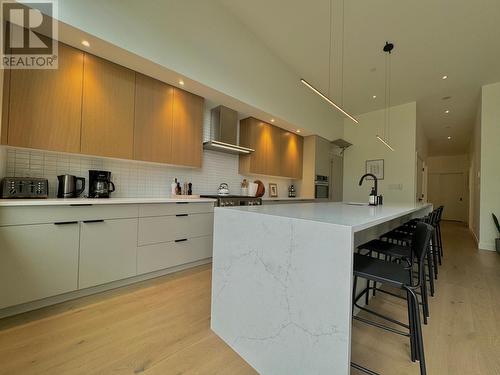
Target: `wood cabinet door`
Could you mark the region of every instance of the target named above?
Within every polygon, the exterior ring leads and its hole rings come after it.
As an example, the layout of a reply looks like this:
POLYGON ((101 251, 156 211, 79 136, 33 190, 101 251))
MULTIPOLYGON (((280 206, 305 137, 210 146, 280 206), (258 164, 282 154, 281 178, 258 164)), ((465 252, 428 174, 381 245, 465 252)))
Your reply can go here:
MULTIPOLYGON (((80 142, 83 69, 84 52, 60 43, 58 69, 50 70, 41 69, 25 70, 10 70, 10 91, 9 96, 7 141, 9 145, 32 148, 69 152, 80 152, 80 142)), ((4 81, 4 85, 9 85, 9 79, 4 81)), ((7 127, 7 122, 3 122, 3 126, 7 127)))
POLYGON ((173 120, 172 143, 172 164, 196 167, 199 168, 202 166, 202 152, 203 146, 202 142, 203 122, 203 111, 204 99, 198 96, 174 87, 173 96, 173 120))
POLYGON ((134 276, 136 275, 137 233, 138 219, 117 219, 113 220, 105 220, 97 222, 82 222, 81 227, 79 267, 79 289, 90 287, 134 276))
POLYGON ((167 84, 136 72, 135 110, 134 131, 134 159, 164 163, 172 163, 172 158, 173 103, 173 87, 167 84))
POLYGON ((126 68, 89 54, 85 54, 84 65, 81 153, 87 154, 128 159, 133 159, 134 108, 135 72, 126 68))
POLYGON ((267 163, 266 172, 265 174, 273 176, 282 176, 281 165, 281 148, 282 136, 283 130, 277 127, 268 124, 269 130, 268 129, 269 134, 267 138, 267 153, 266 151, 267 163))
POLYGON ((239 174, 267 174, 268 168, 268 145, 271 134, 269 125, 254 118, 248 118, 240 121, 240 146, 251 148, 255 150, 253 153, 246 155, 240 155, 240 165, 239 174))
POLYGON ((291 132, 286 131, 282 131, 281 136, 280 171, 282 176, 300 180, 302 177, 303 138, 291 132))
POLYGON ((8 226, 0 227, 0 308, 11 306, 53 296, 72 291, 77 290, 78 265, 79 227, 77 222, 62 225, 48 224, 8 226))

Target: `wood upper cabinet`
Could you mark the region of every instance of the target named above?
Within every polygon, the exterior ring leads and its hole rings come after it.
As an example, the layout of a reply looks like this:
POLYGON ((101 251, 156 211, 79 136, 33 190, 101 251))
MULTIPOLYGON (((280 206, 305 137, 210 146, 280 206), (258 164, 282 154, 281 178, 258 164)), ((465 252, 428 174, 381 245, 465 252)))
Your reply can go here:
POLYGON ((172 140, 172 164, 188 166, 200 168, 202 165, 203 108, 204 104, 204 99, 198 96, 180 89, 174 87, 173 92, 173 117, 172 140))
POLYGON ((82 122, 81 147, 81 152, 86 154, 129 159, 133 159, 134 112, 135 72, 119 65, 89 54, 85 54, 84 63, 82 122))
POLYGON ((295 179, 302 179, 303 143, 303 137, 288 131, 281 131, 281 152, 280 154, 281 158, 280 163, 281 171, 281 175, 295 179))
POLYGON ((2 133, 5 142, 12 146, 24 147, 67 152, 80 152, 80 140, 83 69, 84 52, 60 43, 58 69, 50 70, 35 69, 31 70, 12 70, 4 78, 4 99, 2 133))
POLYGON ((254 118, 248 118, 240 121, 240 146, 252 148, 256 151, 248 155, 240 155, 240 166, 239 170, 240 174, 258 174, 296 178, 301 178, 302 174, 302 161, 303 139, 299 136, 254 118))
POLYGON ((164 163, 172 163, 172 142, 173 120, 173 99, 174 87, 142 74, 136 73, 135 110, 134 133, 134 159, 164 163))

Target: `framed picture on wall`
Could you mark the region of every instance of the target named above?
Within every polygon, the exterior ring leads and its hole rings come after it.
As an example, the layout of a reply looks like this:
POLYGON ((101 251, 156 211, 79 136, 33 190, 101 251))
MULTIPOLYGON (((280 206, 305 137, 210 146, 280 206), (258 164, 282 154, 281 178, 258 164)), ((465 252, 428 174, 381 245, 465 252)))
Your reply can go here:
POLYGON ((378 159, 376 160, 367 160, 366 163, 366 172, 364 173, 370 173, 376 176, 378 180, 383 180, 384 178, 384 159, 378 159))
POLYGON ((278 191, 277 184, 275 183, 269 183, 269 196, 272 198, 278 197, 278 191))

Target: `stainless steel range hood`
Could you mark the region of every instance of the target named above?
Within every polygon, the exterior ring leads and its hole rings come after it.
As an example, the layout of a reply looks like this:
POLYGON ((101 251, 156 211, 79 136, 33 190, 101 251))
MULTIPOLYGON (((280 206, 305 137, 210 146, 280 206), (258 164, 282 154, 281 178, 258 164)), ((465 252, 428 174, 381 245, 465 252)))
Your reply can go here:
POLYGON ((238 145, 237 139, 238 121, 238 116, 237 112, 224 106, 219 106, 212 109, 211 112, 210 140, 203 144, 204 149, 234 154, 248 154, 255 151, 255 150, 238 145))

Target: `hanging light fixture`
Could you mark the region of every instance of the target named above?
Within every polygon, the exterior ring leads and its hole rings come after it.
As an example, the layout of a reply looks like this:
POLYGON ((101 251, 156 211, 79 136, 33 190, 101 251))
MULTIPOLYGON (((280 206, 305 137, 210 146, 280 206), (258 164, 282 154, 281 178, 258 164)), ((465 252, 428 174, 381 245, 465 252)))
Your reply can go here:
POLYGON ((376 135, 376 138, 392 151, 396 150, 391 146, 389 141, 390 129, 390 116, 391 94, 391 54, 394 48, 394 44, 387 42, 383 48, 383 50, 386 54, 385 67, 385 103, 384 126, 384 136, 376 135))
MULTIPOLYGON (((327 95, 323 93, 301 77, 300 81, 303 84, 345 116, 357 124, 359 123, 357 119, 344 110, 341 106, 337 104, 330 98, 331 94, 330 92, 331 74, 331 59, 332 37, 332 31, 333 33, 332 24, 333 23, 332 16, 332 4, 333 0, 330 0, 330 14, 329 49, 329 59, 328 64, 329 68, 328 77, 329 81, 328 86, 328 93, 327 95)), ((344 28, 344 2, 342 8, 342 70, 341 75, 343 80, 343 62, 344 28)), ((343 81, 342 83, 342 91, 341 93, 343 102, 343 81)))

